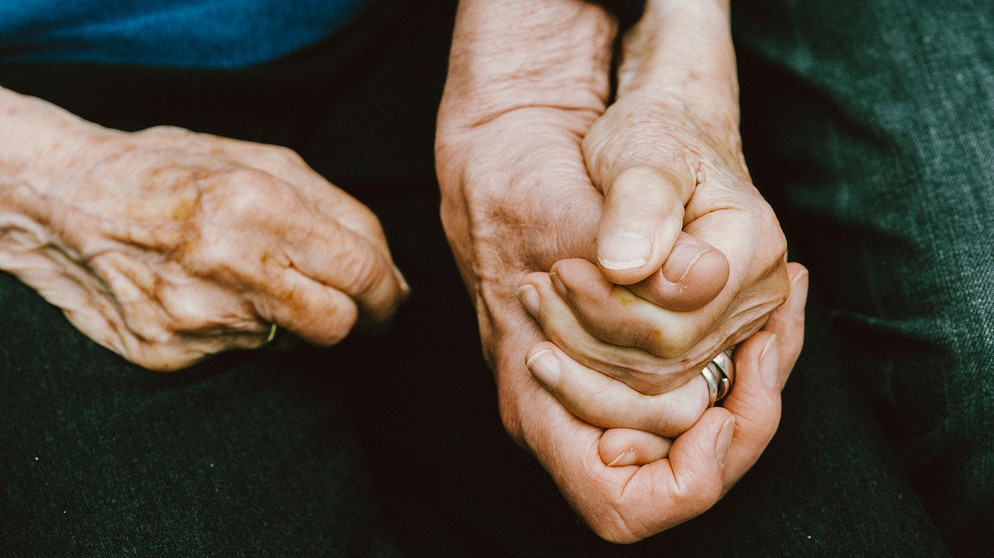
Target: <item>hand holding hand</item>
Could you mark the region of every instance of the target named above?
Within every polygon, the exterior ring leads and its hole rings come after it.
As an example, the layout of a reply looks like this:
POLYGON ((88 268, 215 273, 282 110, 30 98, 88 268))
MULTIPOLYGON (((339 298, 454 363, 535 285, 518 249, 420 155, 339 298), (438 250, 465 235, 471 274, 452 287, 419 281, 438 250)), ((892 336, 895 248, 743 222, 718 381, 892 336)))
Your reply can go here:
MULTIPOLYGON (((646 394, 660 394, 689 381, 692 369, 697 369, 725 348, 737 344, 759 329, 771 310, 782 303, 787 295, 786 243, 775 214, 751 182, 741 151, 735 102, 687 102, 671 90, 639 76, 619 83, 618 99, 592 125, 583 142, 584 159, 592 181, 604 195, 604 210, 598 226, 597 259, 571 258, 555 263, 548 277, 555 289, 539 288, 542 278, 529 277, 522 283, 536 288, 542 309, 536 316, 550 340, 578 361, 622 381, 646 394), (548 302, 549 293, 559 294, 548 302)), ((628 65, 637 64, 641 43, 637 27, 627 41, 628 65)))
MULTIPOLYGON (((448 80, 439 117, 436 157, 441 188, 443 224, 478 313, 484 352, 496 375, 502 419, 509 433, 541 461, 576 510, 602 537, 623 543, 638 540, 704 512, 724 490, 723 462, 735 455, 735 471, 744 471, 756 458, 731 449, 732 425, 728 408, 710 408, 671 444, 654 434, 624 429, 610 435, 571 414, 555 397, 535 380, 525 364, 545 347, 560 366, 560 380, 570 382, 575 361, 554 347, 559 341, 575 350, 571 336, 586 329, 568 324, 561 339, 551 345, 542 329, 556 331, 556 324, 534 322, 516 298, 523 278, 532 271, 546 273, 569 258, 598 262, 597 242, 607 198, 591 182, 590 159, 582 145, 594 122, 603 115, 608 88, 612 26, 602 10, 588 2, 538 1, 502 3, 500 10, 484 0, 465 0, 460 6, 448 80), (646 466, 608 466, 607 451, 615 451, 615 457, 646 466), (631 446, 646 454, 627 456, 617 448, 631 446), (658 459, 664 448, 668 459, 658 459)), ((740 380, 744 437, 777 426, 766 413, 779 407, 779 388, 762 383, 759 357, 771 336, 765 332, 742 344, 738 363, 740 380)), ((677 356, 666 359, 638 347, 634 360, 663 359, 631 382, 646 381, 648 394, 676 388, 700 373, 691 360, 677 356)), ((763 365, 776 371, 764 376, 785 378, 799 349, 799 337, 788 335, 787 357, 778 362, 764 358, 763 365)), ((647 283, 638 297, 645 302, 684 300, 691 297, 667 296, 662 285, 647 283)), ((696 342, 700 366, 723 348, 718 338, 696 342)), ((755 333, 768 312, 786 297, 787 284, 781 255, 780 291, 762 317, 748 324, 755 333)), ((682 310, 703 308, 725 288, 724 278, 682 310)), ((584 348, 578 356, 600 350, 605 362, 616 362, 617 343, 601 349, 584 348)), ((678 226, 668 242, 682 241, 702 247, 701 239, 681 237, 678 226)), ((724 257, 717 248, 705 258, 721 267, 724 257)), ((575 316, 572 308, 561 298, 559 308, 549 311, 575 316)), ((725 333, 742 342, 751 332, 725 333)), ((658 244, 664 261, 671 248, 658 244)), ((618 377, 630 380, 623 362, 618 377)), ((645 264, 655 272, 663 261, 645 264)), ((559 298, 550 280, 547 293, 559 298)), ((533 285, 540 306, 546 303, 533 285)), ((599 278, 604 270, 590 264, 599 278)))
MULTIPOLYGON (((672 391, 657 395, 646 395, 580 364, 553 345, 544 343, 532 353, 528 364, 534 375, 571 413, 587 423, 607 429, 599 444, 601 458, 609 465, 643 465, 666 457, 671 441, 693 426, 700 416, 708 410, 708 388, 699 371, 690 381, 672 391)), ((788 374, 799 355, 803 342, 804 312, 807 290, 807 272, 800 264, 790 263, 787 267, 791 280, 790 295, 786 303, 772 312, 764 328, 737 348, 734 358, 736 368, 734 388, 722 403, 724 408, 749 419, 748 433, 739 437, 748 442, 736 451, 742 456, 735 470, 740 477, 758 457, 776 429, 779 419, 779 401, 763 395, 756 382, 741 366, 749 348, 763 342, 779 348, 780 362, 778 376, 762 376, 768 388, 782 388, 788 374), (777 335, 775 343, 768 333, 777 335), (759 405, 765 399, 767 406, 759 405)))

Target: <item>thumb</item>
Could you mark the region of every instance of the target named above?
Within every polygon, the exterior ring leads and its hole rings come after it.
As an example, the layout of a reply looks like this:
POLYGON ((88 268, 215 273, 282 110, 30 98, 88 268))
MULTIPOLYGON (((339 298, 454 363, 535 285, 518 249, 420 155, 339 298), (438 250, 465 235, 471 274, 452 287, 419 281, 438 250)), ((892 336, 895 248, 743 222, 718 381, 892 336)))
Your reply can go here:
POLYGON ((645 279, 660 269, 676 242, 683 227, 685 201, 693 191, 694 183, 691 176, 683 176, 658 167, 630 167, 599 184, 605 196, 603 213, 598 227, 597 256, 602 271, 607 279, 613 283, 628 285, 645 279))

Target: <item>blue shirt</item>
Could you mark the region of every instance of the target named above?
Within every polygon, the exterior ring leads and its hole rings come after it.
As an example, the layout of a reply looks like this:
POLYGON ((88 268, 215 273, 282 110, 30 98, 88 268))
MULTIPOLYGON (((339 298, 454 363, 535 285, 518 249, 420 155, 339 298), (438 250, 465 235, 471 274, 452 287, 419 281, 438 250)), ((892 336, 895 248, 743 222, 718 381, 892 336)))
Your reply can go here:
POLYGON ((0 59, 11 61, 92 61, 192 67, 240 67, 268 61, 326 38, 346 25, 358 12, 365 0, 0 0, 0 59))

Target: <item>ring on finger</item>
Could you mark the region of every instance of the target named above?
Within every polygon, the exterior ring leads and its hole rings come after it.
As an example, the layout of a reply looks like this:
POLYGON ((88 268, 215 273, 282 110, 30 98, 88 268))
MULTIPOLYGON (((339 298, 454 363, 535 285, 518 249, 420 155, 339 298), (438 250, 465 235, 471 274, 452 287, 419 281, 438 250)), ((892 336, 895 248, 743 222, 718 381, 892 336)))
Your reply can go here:
POLYGON ((731 348, 724 351, 717 356, 702 369, 701 373, 708 387, 708 407, 712 407, 719 401, 723 399, 731 390, 734 379, 734 365, 732 357, 732 350, 731 348))
POLYGON ((257 348, 261 348, 266 346, 273 342, 277 335, 278 331, 278 327, 276 323, 271 323, 268 334, 263 341, 257 348))

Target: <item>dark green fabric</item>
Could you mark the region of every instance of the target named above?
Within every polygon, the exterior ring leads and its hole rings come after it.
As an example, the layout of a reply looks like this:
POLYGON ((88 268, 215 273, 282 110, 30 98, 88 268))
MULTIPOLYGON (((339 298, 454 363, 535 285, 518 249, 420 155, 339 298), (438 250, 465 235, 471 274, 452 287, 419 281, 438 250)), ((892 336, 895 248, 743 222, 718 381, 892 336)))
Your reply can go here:
POLYGON ((747 149, 757 181, 774 197, 792 238, 795 257, 811 265, 813 283, 823 291, 848 375, 864 395, 910 473, 925 504, 957 554, 985 556, 994 540, 994 380, 989 363, 994 354, 994 7, 988 2, 967 0, 908 2, 881 0, 845 3, 815 0, 802 2, 747 0, 735 4, 737 41, 743 60, 742 84, 747 149))
MULTIPOLYGON (((266 67, 234 72, 166 71, 102 66, 0 66, 0 84, 47 98, 103 124, 130 129, 161 123, 290 146, 335 183, 354 193, 380 216, 397 260, 415 291, 386 337, 353 336, 337 348, 235 353, 215 358, 189 371, 165 376, 139 370, 83 338, 52 308, 8 276, 0 276, 0 392, 0 554, 12 556, 375 556, 399 554, 410 556, 943 556, 946 550, 908 479, 904 454, 892 453, 893 431, 878 426, 879 400, 863 383, 868 375, 850 375, 852 332, 828 328, 839 295, 826 277, 834 267, 798 227, 790 238, 814 270, 808 346, 786 390, 782 428, 761 460, 727 498, 700 518, 638 544, 620 547, 599 540, 575 517, 537 462, 508 438, 499 421, 493 380, 481 357, 474 314, 441 231, 431 157, 434 116, 444 75, 453 6, 428 10, 418 2, 383 8, 336 40, 266 67), (824 314, 816 297, 821 289, 832 314, 824 314)), ((839 111, 829 102, 810 114, 782 99, 783 113, 753 112, 755 97, 750 94, 749 124, 761 114, 755 145, 785 132, 779 125, 798 114, 830 130, 839 111)), ((811 165, 778 166, 800 147, 790 144, 755 156, 771 163, 770 184, 812 175, 811 165)), ((829 137, 824 132, 789 136, 794 142, 829 137)), ((804 214, 794 220, 783 206, 789 225, 814 222, 804 214)), ((770 64, 756 56, 756 67, 766 72, 770 64)), ((800 87, 802 99, 814 87, 800 87)))
POLYGON ((0 277, 4 348, 0 356, 4 392, 0 508, 0 547, 4 556, 228 556, 297 555, 393 554, 390 538, 375 519, 368 497, 368 480, 350 424, 332 384, 336 367, 323 356, 310 362, 303 353, 292 355, 254 353, 228 356, 180 374, 160 375, 122 364, 119 358, 83 339, 57 312, 5 275, 0 277))

